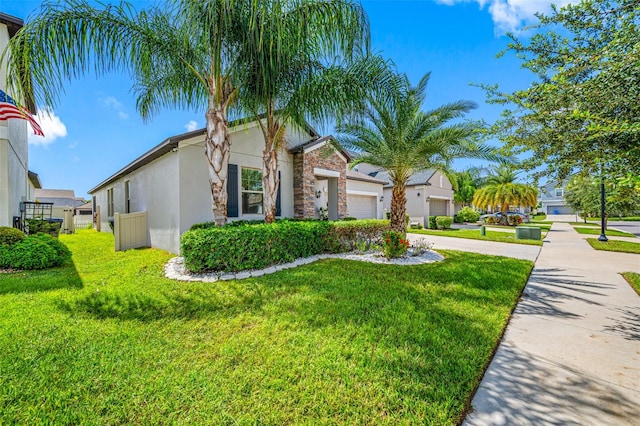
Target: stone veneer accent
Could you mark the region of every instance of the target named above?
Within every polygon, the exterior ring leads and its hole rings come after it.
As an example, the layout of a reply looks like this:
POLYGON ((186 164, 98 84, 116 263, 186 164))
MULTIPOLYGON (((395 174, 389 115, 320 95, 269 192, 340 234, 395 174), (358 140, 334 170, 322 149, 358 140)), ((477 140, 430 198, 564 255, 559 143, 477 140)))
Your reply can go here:
POLYGON ((326 145, 320 148, 312 150, 306 153, 300 152, 293 155, 294 218, 313 218, 316 216, 315 205, 315 181, 314 168, 319 168, 339 172, 340 176, 338 179, 338 218, 346 218, 347 208, 346 179, 346 169, 347 165, 343 158, 332 148, 326 145))

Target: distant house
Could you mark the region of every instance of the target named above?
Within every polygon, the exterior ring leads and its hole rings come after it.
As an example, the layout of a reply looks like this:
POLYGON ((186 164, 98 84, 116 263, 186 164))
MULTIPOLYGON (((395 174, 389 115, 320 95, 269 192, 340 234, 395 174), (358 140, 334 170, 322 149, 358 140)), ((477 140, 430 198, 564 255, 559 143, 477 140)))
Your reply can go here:
MULTIPOLYGON (((168 138, 90 190, 99 229, 110 232, 109 221, 117 213, 147 212, 149 245, 175 253, 180 253, 180 236, 195 223, 211 221, 213 217, 207 165, 204 153, 205 128, 168 138)), ((280 180, 276 216, 285 218, 319 218, 338 219, 348 216, 382 218, 383 180, 355 172, 348 172, 347 165, 351 159, 350 155, 333 144, 331 136, 321 137, 311 126, 298 130, 290 129, 287 135, 289 150, 279 152, 280 180)), ((256 122, 231 126, 231 150, 227 184, 229 220, 250 219, 264 219, 261 176, 263 136, 256 122)))
POLYGON ((62 209, 74 209, 86 203, 82 197, 76 197, 74 190, 46 189, 35 189, 35 197, 36 201, 44 203, 53 203, 54 210, 57 208, 62 209))
MULTIPOLYGON (((452 184, 446 176, 439 171, 431 170, 424 170, 413 175, 409 180, 406 187, 406 195, 407 199, 406 210, 410 218, 411 223, 419 223, 426 227, 430 216, 454 216, 454 197, 452 184)), ((372 175, 381 180, 391 182, 388 172, 384 171, 369 171, 372 166, 360 164, 358 170, 367 170, 372 175)), ((386 211, 390 211, 393 186, 391 183, 384 184, 384 207, 386 211)))
POLYGON ((576 214, 575 210, 570 206, 567 203, 564 197, 565 190, 568 180, 560 182, 556 181, 550 182, 540 188, 540 191, 538 199, 541 204, 541 211, 547 215, 570 214, 576 214))
MULTIPOLYGON (((13 119, 0 120, 0 226, 13 226, 15 218, 21 216, 20 202, 33 200, 33 190, 40 187, 38 175, 28 170, 28 157, 27 120, 13 119)), ((0 13, 0 52, 4 51, 9 41, 24 24, 21 19, 0 13)), ((0 64, 0 90, 6 92, 6 71, 0 64)))

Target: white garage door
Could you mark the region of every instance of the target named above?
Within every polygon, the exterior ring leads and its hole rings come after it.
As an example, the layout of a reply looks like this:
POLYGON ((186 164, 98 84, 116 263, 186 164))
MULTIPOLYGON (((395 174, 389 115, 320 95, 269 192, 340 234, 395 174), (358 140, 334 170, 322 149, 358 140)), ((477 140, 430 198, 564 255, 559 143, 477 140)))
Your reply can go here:
POLYGON ((429 202, 429 209, 430 207, 429 216, 447 216, 447 207, 448 201, 446 200, 431 199, 429 202))
POLYGON ((559 215, 575 214, 575 213, 574 209, 568 206, 547 206, 547 214, 561 214, 559 215))
POLYGON ((347 195, 347 204, 348 216, 357 218, 359 219, 374 218, 376 217, 375 204, 377 197, 373 196, 359 195, 347 195))

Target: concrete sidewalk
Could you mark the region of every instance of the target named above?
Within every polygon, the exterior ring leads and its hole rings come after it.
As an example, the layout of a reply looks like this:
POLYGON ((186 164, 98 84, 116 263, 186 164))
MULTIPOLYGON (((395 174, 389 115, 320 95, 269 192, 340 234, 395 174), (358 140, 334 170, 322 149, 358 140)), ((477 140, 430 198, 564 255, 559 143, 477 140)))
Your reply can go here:
MULTIPOLYGON (((501 343, 472 402, 473 412, 465 419, 464 425, 640 425, 640 298, 618 273, 629 271, 640 272, 640 255, 596 251, 566 223, 555 223, 546 238, 522 297, 517 306, 501 343)), ((511 245, 512 252, 528 247, 511 245)))

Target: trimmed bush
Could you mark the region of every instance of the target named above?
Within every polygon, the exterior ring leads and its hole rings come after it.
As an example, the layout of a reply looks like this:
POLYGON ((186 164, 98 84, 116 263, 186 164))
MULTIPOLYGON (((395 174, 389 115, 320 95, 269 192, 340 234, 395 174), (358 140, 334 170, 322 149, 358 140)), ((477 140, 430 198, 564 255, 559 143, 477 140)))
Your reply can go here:
POLYGON ((48 234, 39 233, 41 234, 29 235, 21 241, 11 246, 0 245, 0 267, 4 268, 21 269, 27 270, 42 269, 61 265, 68 261, 71 257, 71 253, 67 247, 57 239, 48 234))
POLYGON ((500 220, 500 219, 494 216, 489 216, 484 219, 485 224, 498 224, 500 220))
POLYGON ((444 216, 438 216, 436 219, 436 224, 438 229, 448 229, 450 228, 452 223, 453 223, 453 219, 452 217, 444 216))
POLYGON ((39 219, 26 219, 26 226, 29 235, 32 235, 40 233, 45 233, 50 235, 54 237, 58 237, 60 229, 62 222, 58 221, 50 221, 39 219))
POLYGON ((437 225, 436 222, 437 216, 429 216, 429 221, 428 225, 429 229, 437 229, 437 225))
POLYGON ((478 221, 480 217, 480 213, 473 209, 469 207, 464 207, 458 212, 456 216, 462 221, 460 222, 476 222, 478 221))
POLYGON ((23 240, 26 236, 22 231, 16 228, 8 227, 0 227, 0 245, 10 246, 19 242, 23 240))
POLYGON ((326 252, 340 252, 354 250, 358 242, 371 243, 379 242, 383 231, 389 228, 388 222, 379 220, 333 221, 286 221, 282 220, 271 224, 262 223, 254 225, 214 227, 205 227, 192 229, 183 234, 181 240, 181 247, 187 269, 194 272, 202 272, 207 270, 233 272, 250 269, 259 269, 292 261, 296 259, 326 252))
POLYGON ((523 221, 521 216, 517 215, 510 215, 507 217, 508 223, 508 224, 512 226, 516 226, 522 224, 523 221))

